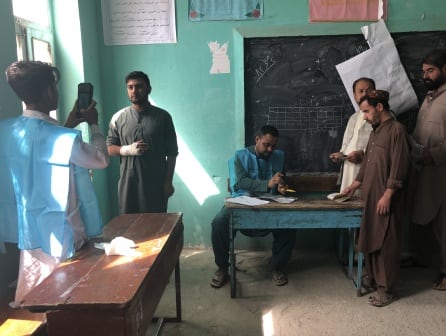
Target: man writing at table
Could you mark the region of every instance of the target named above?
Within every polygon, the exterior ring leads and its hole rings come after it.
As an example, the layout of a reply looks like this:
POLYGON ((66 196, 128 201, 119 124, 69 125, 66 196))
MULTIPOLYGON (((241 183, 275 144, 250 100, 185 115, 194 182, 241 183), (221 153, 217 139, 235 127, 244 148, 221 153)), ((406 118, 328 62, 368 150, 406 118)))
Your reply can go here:
MULTIPOLYGON (((233 196, 248 195, 256 195, 264 193, 285 193, 286 187, 283 177, 284 163, 284 152, 275 149, 279 139, 279 132, 274 126, 264 125, 255 137, 255 145, 236 151, 234 159, 229 161, 230 181, 230 188, 233 196)), ((218 267, 210 283, 213 288, 221 288, 229 279, 228 269, 229 265, 229 210, 224 206, 212 221, 212 244, 215 258, 215 262, 218 267)), ((295 241, 295 231, 288 229, 278 229, 274 230, 241 230, 243 234, 253 237, 265 236, 269 233, 273 233, 272 260, 272 279, 275 285, 280 286, 285 285, 288 281, 284 269, 292 253, 295 241)))

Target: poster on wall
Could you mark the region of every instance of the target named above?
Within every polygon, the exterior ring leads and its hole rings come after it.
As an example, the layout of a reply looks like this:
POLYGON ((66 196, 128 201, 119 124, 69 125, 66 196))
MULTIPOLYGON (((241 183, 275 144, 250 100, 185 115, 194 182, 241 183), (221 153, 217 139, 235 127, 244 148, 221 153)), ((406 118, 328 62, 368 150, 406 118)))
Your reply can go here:
POLYGON ((221 44, 217 41, 211 41, 207 43, 212 56, 212 64, 210 70, 210 74, 223 74, 230 73, 230 61, 227 53, 228 51, 228 47, 229 41, 221 44))
POLYGON ((387 19, 387 0, 369 0, 365 1, 351 0, 309 0, 309 21, 312 22, 347 21, 376 21, 380 19, 387 19))
POLYGON ((175 4, 175 0, 152 0, 134 1, 112 0, 101 0, 104 41, 105 45, 121 45, 144 44, 171 43, 176 43, 175 4))
POLYGON ((238 0, 189 0, 189 20, 194 21, 228 20, 255 20, 263 18, 263 0, 246 0, 242 1, 238 0))

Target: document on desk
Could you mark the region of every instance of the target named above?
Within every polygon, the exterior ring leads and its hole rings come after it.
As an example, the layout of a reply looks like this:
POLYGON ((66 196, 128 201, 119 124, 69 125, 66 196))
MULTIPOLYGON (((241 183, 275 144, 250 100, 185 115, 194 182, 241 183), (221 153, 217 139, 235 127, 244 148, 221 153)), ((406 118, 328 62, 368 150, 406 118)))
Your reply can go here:
POLYGON ((265 200, 272 201, 280 203, 287 204, 294 202, 298 198, 294 197, 287 197, 280 195, 263 194, 258 196, 260 199, 265 200))
POLYGON ((259 199, 259 198, 247 196, 237 196, 239 197, 227 198, 226 201, 229 202, 236 203, 249 206, 261 205, 271 203, 268 201, 259 199))
POLYGON ((332 193, 328 195, 327 194, 327 199, 332 200, 338 202, 345 202, 350 200, 352 198, 346 194, 338 193, 332 193))

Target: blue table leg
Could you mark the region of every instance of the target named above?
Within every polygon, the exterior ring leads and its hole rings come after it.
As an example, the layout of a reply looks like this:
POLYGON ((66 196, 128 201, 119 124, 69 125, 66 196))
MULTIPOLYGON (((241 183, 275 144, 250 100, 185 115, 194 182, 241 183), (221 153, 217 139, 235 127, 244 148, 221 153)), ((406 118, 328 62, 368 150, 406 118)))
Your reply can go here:
POLYGON ((348 276, 351 280, 353 277, 353 272, 354 252, 354 235, 355 229, 349 228, 348 230, 349 238, 349 242, 348 261, 348 276))
POLYGON ((342 262, 344 247, 344 229, 338 229, 339 236, 338 241, 338 259, 342 262))
POLYGON ((234 241, 235 233, 234 235, 233 222, 233 212, 231 209, 229 219, 229 255, 230 271, 229 269, 230 276, 231 298, 234 298, 236 295, 236 279, 235 262, 234 241))
POLYGON ((362 280, 363 262, 363 253, 359 252, 358 252, 357 271, 357 279, 356 283, 357 295, 358 297, 362 295, 361 291, 362 285, 362 280))

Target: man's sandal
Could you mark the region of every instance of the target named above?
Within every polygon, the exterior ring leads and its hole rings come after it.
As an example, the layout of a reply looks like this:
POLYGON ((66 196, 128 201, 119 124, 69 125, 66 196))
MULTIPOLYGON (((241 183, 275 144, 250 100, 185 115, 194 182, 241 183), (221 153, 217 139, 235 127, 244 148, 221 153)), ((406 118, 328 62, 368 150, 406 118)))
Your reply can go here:
POLYGON ((272 274, 272 279, 273 283, 277 286, 281 286, 286 285, 288 281, 287 276, 283 273, 279 271, 273 271, 272 274))
POLYGON ((368 299, 368 304, 373 306, 376 307, 383 307, 388 305, 397 300, 398 298, 397 296, 390 294, 378 294, 375 296, 370 296, 368 299))
POLYGON ((216 288, 220 288, 224 286, 228 281, 229 280, 229 276, 228 271, 223 269, 219 268, 214 274, 212 278, 210 283, 211 287, 216 288))
POLYGON ((446 273, 440 273, 438 280, 432 285, 432 288, 436 290, 446 290, 446 273))

